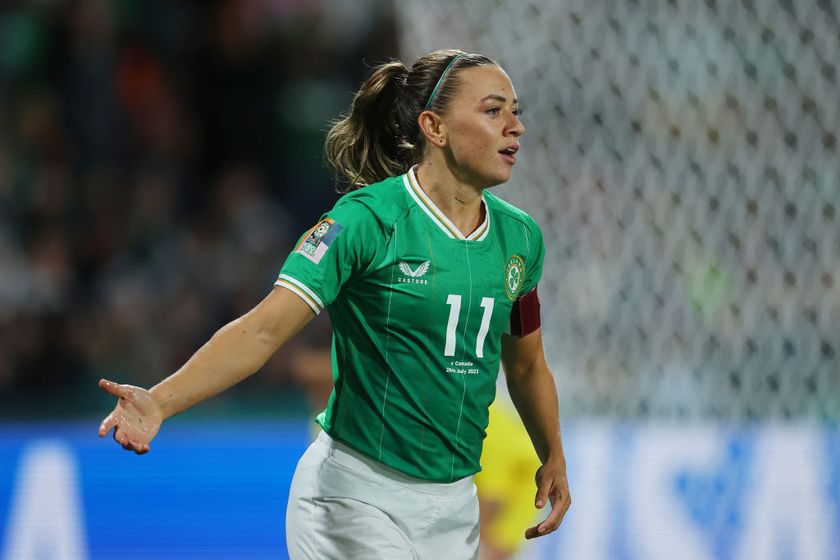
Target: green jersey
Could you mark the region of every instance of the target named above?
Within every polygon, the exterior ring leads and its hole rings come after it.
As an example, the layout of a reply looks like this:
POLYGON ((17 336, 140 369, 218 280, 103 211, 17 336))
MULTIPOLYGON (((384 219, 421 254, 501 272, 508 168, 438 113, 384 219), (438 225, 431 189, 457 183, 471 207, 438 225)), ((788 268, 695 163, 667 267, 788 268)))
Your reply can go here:
POLYGON ((413 477, 447 483, 479 471, 479 460, 499 368, 502 335, 510 332, 513 302, 534 289, 541 274, 544 252, 542 233, 529 215, 487 192, 482 195, 486 219, 470 236, 463 236, 420 188, 412 171, 344 195, 313 229, 304 235, 283 266, 276 284, 288 288, 308 303, 316 313, 327 307, 334 330, 332 352, 334 388, 327 407, 316 420, 329 435, 378 461, 413 477))

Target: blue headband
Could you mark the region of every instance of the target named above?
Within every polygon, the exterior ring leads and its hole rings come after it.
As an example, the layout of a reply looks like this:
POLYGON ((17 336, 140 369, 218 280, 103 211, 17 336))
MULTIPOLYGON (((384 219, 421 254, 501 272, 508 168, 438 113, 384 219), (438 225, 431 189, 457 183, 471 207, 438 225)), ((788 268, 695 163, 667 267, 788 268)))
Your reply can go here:
POLYGON ((465 56, 465 53, 462 53, 455 56, 449 63, 445 68, 433 89, 425 106, 423 111, 428 110, 433 101, 438 90, 448 73, 450 69, 457 60, 463 56, 465 56))

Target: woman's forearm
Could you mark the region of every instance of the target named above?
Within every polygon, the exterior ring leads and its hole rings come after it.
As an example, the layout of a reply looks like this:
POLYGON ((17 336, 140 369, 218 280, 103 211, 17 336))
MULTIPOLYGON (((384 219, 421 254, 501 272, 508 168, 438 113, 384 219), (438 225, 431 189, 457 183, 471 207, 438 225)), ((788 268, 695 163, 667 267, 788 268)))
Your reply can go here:
POLYGON ((256 372, 280 346, 300 330, 314 315, 307 305, 291 292, 278 287, 256 307, 246 314, 221 328, 177 371, 153 387, 150 392, 160 408, 164 418, 170 417, 229 388, 256 372))
POLYGON ((540 460, 544 463, 551 458, 563 458, 562 442, 560 432, 559 411, 556 388, 551 372, 544 362, 533 371, 524 372, 514 376, 508 376, 507 383, 511 398, 525 426, 540 460))
POLYGON ((155 386, 150 391, 166 419, 229 388, 257 371, 265 362, 271 354, 271 349, 268 344, 255 338, 244 318, 238 318, 220 329, 178 370, 155 386))

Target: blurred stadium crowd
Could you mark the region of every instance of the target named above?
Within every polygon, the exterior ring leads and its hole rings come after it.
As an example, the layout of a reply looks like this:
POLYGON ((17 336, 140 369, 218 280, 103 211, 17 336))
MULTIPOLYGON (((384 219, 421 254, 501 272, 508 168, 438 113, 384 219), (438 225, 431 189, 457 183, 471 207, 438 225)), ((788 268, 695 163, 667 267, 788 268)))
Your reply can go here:
MULTIPOLYGON (((840 168, 838 161, 837 13, 832 3, 714 2, 594 4, 586 0, 499 2, 489 11, 482 0, 391 2, 387 0, 217 0, 211 3, 122 0, 4 2, 0 8, 0 418, 90 413, 107 407, 93 384, 99 376, 148 386, 175 369, 220 326, 249 308, 267 292, 294 240, 337 198, 320 150, 326 124, 346 108, 366 66, 401 53, 404 60, 445 45, 492 55, 509 71, 526 109, 527 132, 516 174, 498 193, 532 214, 547 232, 546 271, 541 287, 548 358, 558 379, 563 417, 763 419, 840 418, 837 321, 840 316, 840 168)), ((322 319, 252 380, 195 412, 307 410, 298 383, 305 380, 307 397, 322 401, 326 320, 322 319)))
MULTIPOLYGON (((358 61, 380 62, 397 52, 393 17, 381 1, 303 0, 186 2, 81 0, 70 2, 3 2, 0 13, 0 418, 90 414, 99 397, 94 382, 101 376, 147 387, 175 369, 221 325, 253 306, 268 291, 294 239, 335 200, 332 178, 320 154, 326 123, 346 108, 363 70, 358 61)), ((296 368, 305 370, 307 340, 323 341, 326 328, 315 326, 294 351, 272 361, 258 377, 215 406, 240 411, 261 394, 267 409, 306 411, 292 380, 296 368)))

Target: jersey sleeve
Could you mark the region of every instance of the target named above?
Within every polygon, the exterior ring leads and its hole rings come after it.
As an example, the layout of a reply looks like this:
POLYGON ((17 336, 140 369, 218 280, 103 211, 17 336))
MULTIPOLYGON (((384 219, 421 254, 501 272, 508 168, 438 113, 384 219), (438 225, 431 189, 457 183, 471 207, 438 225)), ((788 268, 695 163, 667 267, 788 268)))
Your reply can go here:
POLYGON ((335 300, 344 285, 365 271, 373 261, 382 235, 375 217, 365 205, 355 202, 343 203, 339 202, 333 209, 322 216, 315 226, 303 234, 283 265, 275 284, 287 288, 305 301, 316 314, 335 300))
POLYGON ((511 312, 508 332, 513 335, 523 337, 540 328, 541 323, 540 310, 540 302, 537 291, 537 287, 542 274, 545 247, 542 233, 536 222, 531 221, 530 226, 526 231, 527 252, 528 256, 525 265, 525 279, 519 295, 514 301, 511 312))
POLYGON ((525 278, 523 287, 520 293, 520 297, 524 296, 536 288, 542 275, 545 252, 545 247, 543 235, 540 228, 536 222, 531 220, 530 226, 527 230, 527 242, 528 256, 525 265, 525 278))

